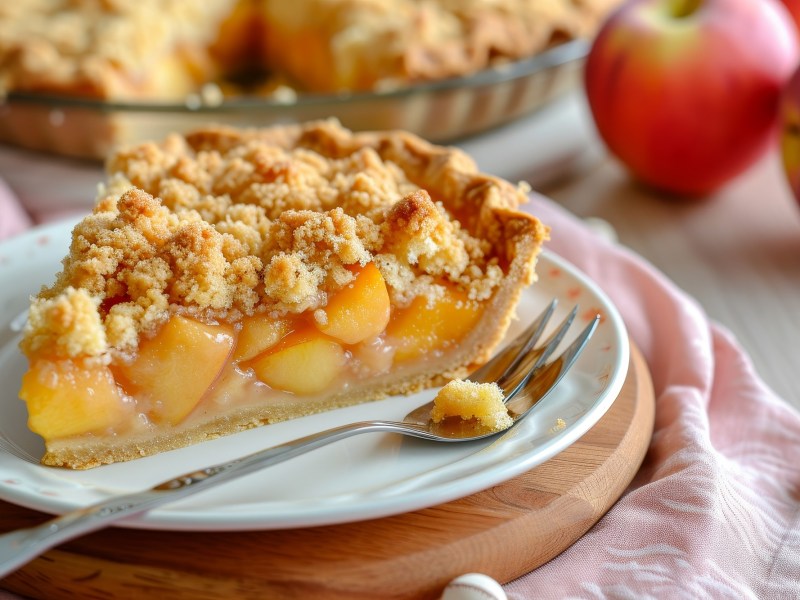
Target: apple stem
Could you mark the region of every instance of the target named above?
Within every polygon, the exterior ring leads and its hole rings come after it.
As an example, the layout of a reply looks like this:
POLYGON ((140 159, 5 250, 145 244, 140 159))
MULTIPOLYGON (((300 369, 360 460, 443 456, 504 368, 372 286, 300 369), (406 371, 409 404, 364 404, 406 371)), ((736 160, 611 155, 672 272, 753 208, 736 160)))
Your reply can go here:
POLYGON ((676 18, 683 18, 692 15, 702 4, 704 0, 672 0, 670 4, 670 13, 676 18))

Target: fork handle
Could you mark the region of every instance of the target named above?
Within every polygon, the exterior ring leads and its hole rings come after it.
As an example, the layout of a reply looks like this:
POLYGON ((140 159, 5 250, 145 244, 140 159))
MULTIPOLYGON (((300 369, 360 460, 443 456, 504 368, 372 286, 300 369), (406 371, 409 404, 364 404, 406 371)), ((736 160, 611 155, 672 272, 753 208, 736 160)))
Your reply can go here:
POLYGON ((147 490, 115 497, 62 515, 30 528, 19 529, 0 535, 0 579, 56 545, 105 527, 124 518, 139 514, 166 503, 171 502, 279 463, 334 442, 362 433, 386 431, 400 432, 420 437, 428 437, 422 429, 417 434, 406 425, 388 421, 368 421, 344 425, 259 451, 244 457, 191 472, 163 482, 147 490))

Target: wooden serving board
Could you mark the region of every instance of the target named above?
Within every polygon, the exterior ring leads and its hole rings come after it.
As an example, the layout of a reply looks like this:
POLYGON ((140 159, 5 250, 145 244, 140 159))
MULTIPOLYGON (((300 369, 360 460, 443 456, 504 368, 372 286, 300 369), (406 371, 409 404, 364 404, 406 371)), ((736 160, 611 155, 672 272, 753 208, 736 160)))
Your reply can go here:
MULTIPOLYGON (((153 531, 116 528, 98 532, 52 550, 0 582, 1 588, 41 600, 161 598, 200 599, 328 598, 353 600, 363 598, 438 598, 447 582, 464 573, 479 571, 505 583, 541 565, 571 545, 599 520, 621 495, 639 469, 649 445, 654 419, 654 398, 648 367, 634 347, 628 377, 620 394, 606 415, 574 445, 535 469, 485 491, 432 508, 381 519, 341 525, 292 530, 212 533, 153 531)), ((43 514, 0 501, 0 532, 43 521, 43 514)))

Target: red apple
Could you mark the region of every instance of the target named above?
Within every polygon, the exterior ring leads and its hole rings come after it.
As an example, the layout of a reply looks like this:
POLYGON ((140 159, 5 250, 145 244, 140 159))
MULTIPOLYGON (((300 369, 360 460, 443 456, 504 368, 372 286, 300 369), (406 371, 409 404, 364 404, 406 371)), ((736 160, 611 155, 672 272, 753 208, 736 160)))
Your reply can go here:
POLYGON ((790 187, 796 199, 800 200, 800 69, 798 69, 786 84, 783 94, 780 110, 780 123, 781 135, 780 144, 784 170, 790 187))
POLYGON ((785 8, 776 0, 632 0, 622 5, 601 28, 588 56, 585 71, 586 94, 599 133, 611 151, 641 180, 651 185, 678 194, 700 196, 713 191, 754 162, 773 140, 781 89, 796 67, 800 53, 795 29, 785 8))
POLYGON ((800 0, 782 0, 783 4, 788 10, 795 24, 796 28, 800 31, 800 0))

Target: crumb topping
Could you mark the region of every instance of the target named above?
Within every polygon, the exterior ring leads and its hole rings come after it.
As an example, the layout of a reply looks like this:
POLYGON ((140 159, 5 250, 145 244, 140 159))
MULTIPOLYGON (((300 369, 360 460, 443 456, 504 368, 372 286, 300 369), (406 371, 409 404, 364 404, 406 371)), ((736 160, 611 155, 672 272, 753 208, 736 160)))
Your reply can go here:
MULTIPOLYGON (((480 227, 464 228, 447 209, 463 208, 462 194, 474 189, 476 177, 485 189, 485 202, 497 202, 497 186, 513 199, 503 201, 509 205, 525 200, 523 194, 503 182, 463 170, 462 192, 443 199, 436 182, 455 178, 447 166, 434 177, 420 176, 418 162, 435 152, 450 152, 430 146, 408 152, 405 158, 382 137, 370 145, 330 121, 293 129, 294 137, 269 139, 261 135, 236 135, 234 129, 200 136, 204 143, 192 145, 184 137, 172 136, 161 144, 145 143, 117 153, 108 162, 109 181, 100 191, 95 210, 75 227, 69 256, 54 286, 44 289, 34 301, 22 348, 29 356, 45 351, 60 357, 98 356, 111 352, 134 352, 140 336, 152 332, 173 313, 187 313, 202 319, 234 321, 263 310, 281 314, 319 311, 326 304, 328 296, 354 279, 348 265, 375 263, 385 278, 393 304, 402 307, 421 294, 436 298, 444 284, 460 286, 474 302, 488 300, 504 277, 505 248, 480 233, 480 227)), ((500 221, 484 229, 492 231, 503 225, 500 221)))
POLYGON ((104 328, 97 309, 97 300, 84 290, 79 290, 68 286, 61 294, 52 298, 35 298, 32 303, 28 320, 25 342, 29 354, 44 353, 59 356, 97 355, 103 352, 106 346, 106 338, 104 328))
POLYGON ((485 426, 496 431, 501 431, 511 426, 513 422, 504 403, 504 396, 503 392, 496 383, 477 383, 467 380, 456 379, 449 382, 437 393, 431 413, 431 419, 434 423, 438 423, 449 417, 456 417, 466 420, 475 419, 485 426))
POLYGON ((20 0, 0 5, 0 59, 4 88, 38 91, 59 91, 79 95, 106 97, 131 97, 163 94, 170 87, 168 82, 147 77, 161 68, 169 71, 169 59, 173 56, 176 66, 171 71, 172 78, 193 80, 192 65, 201 71, 204 58, 188 54, 190 44, 206 46, 215 38, 219 20, 233 8, 234 0, 211 0, 200 3, 190 0, 20 0))

